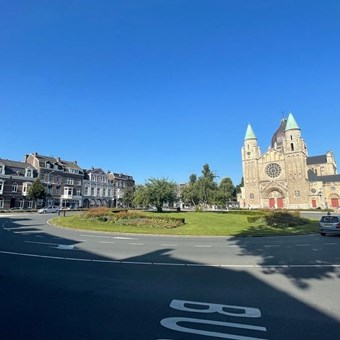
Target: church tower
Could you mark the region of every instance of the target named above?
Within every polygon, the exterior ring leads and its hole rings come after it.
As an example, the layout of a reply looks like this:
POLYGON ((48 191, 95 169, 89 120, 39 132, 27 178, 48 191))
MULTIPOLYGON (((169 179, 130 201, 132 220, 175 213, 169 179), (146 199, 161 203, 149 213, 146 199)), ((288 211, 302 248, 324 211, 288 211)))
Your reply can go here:
POLYGON ((258 160, 261 156, 261 152, 254 132, 250 124, 248 124, 244 140, 244 144, 241 151, 242 155, 243 170, 244 188, 242 195, 244 199, 244 205, 246 205, 249 200, 254 201, 259 201, 259 188, 258 184, 259 180, 258 160))
POLYGON ((285 135, 283 143, 283 149, 285 157, 286 175, 288 198, 290 206, 298 206, 301 201, 308 201, 308 186, 307 149, 305 143, 301 136, 301 131, 292 113, 289 113, 285 130, 285 135))

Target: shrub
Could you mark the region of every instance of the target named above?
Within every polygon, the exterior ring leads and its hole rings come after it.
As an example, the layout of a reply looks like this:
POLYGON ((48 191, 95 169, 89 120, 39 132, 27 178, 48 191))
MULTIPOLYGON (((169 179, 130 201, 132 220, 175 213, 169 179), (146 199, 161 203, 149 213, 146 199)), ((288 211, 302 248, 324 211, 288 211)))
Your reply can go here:
POLYGON ((106 216, 110 215, 110 209, 105 207, 98 207, 96 208, 92 208, 82 214, 82 217, 87 218, 93 218, 97 217, 106 216))
POLYGON ((293 212, 293 213, 286 211, 273 211, 264 216, 264 220, 268 226, 285 227, 292 227, 302 225, 308 223, 308 220, 300 217, 298 212, 293 212))
POLYGON ((247 221, 250 223, 254 223, 261 219, 263 219, 263 215, 256 215, 252 216, 247 216, 247 221))

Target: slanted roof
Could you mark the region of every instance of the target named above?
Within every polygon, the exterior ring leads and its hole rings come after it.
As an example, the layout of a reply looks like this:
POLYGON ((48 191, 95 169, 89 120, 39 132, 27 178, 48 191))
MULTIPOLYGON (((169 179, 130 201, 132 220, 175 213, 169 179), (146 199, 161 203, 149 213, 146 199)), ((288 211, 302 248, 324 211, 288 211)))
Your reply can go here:
POLYGON ((23 162, 15 161, 4 159, 0 159, 0 163, 4 164, 6 168, 6 175, 17 175, 19 174, 23 176, 25 175, 25 170, 26 168, 30 168, 34 169, 32 165, 28 163, 23 162))
POLYGON ((292 113, 289 113, 287 120, 287 122, 285 130, 286 131, 294 129, 300 129, 292 113))
POLYGON ((282 119, 279 127, 272 137, 271 144, 272 149, 275 145, 279 148, 282 146, 284 137, 285 137, 285 132, 287 121, 286 119, 282 119))
POLYGON ((307 165, 319 164, 323 164, 327 163, 327 156, 325 155, 319 155, 317 156, 307 157, 307 165))
POLYGON ((250 124, 248 124, 244 140, 255 139, 257 139, 253 130, 250 124))
POLYGON ((340 174, 330 175, 317 176, 312 170, 308 170, 308 177, 309 181, 314 182, 318 181, 322 181, 323 183, 336 182, 340 182, 340 174))

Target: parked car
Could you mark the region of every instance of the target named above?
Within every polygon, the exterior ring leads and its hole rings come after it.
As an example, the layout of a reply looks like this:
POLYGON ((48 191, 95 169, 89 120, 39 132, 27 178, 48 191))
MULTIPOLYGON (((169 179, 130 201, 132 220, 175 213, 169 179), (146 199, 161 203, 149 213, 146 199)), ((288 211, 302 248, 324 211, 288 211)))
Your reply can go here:
POLYGON ((56 213, 61 209, 57 206, 48 206, 50 207, 45 207, 38 210, 38 213, 42 214, 43 212, 43 214, 48 213, 56 213))
POLYGON ((324 236, 327 234, 340 234, 340 216, 334 215, 326 215, 321 217, 319 224, 319 229, 320 235, 324 236))

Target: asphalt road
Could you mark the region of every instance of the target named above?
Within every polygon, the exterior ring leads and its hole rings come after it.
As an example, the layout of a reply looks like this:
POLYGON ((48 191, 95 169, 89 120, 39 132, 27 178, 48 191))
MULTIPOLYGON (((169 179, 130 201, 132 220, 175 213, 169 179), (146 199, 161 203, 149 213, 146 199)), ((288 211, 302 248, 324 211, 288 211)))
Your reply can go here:
POLYGON ((52 227, 45 222, 54 215, 20 214, 0 217, 0 293, 1 300, 0 339, 165 339, 236 339, 240 340, 261 339, 338 339, 340 332, 340 302, 339 298, 340 276, 340 237, 323 237, 316 235, 288 237, 238 238, 175 237, 109 234, 77 231, 52 227))

